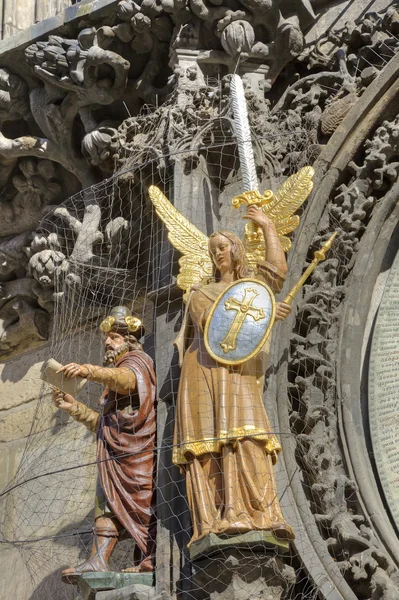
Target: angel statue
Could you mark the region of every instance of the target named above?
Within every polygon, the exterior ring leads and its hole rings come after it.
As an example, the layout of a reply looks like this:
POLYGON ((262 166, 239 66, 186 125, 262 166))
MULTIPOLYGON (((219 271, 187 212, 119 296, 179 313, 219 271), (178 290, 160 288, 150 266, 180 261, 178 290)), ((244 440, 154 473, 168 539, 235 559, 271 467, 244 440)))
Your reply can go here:
MULTIPOLYGON (((185 473, 188 501, 191 513, 193 532, 189 545, 191 554, 197 542, 209 534, 235 536, 255 530, 268 533, 273 544, 287 547, 295 534, 283 516, 279 502, 273 468, 282 447, 273 432, 262 400, 263 380, 270 341, 263 345, 261 351, 236 365, 210 355, 206 341, 206 328, 221 295, 236 282, 243 280, 267 285, 274 297, 282 288, 288 270, 284 251, 289 249, 291 241, 285 236, 299 224, 299 218, 293 214, 304 201, 312 189, 313 168, 307 166, 287 180, 276 194, 269 191, 262 196, 258 191, 246 192, 234 199, 233 204, 247 203, 244 241, 229 231, 216 231, 208 238, 179 213, 158 188, 150 186, 149 195, 157 213, 168 229, 170 242, 182 255, 177 283, 185 292, 186 309, 182 327, 176 341, 181 361, 181 372, 177 401, 173 461, 185 473)), ((283 321, 290 313, 290 304, 276 302, 275 318, 283 321)), ((238 313, 248 311, 248 306, 240 305, 238 313)))

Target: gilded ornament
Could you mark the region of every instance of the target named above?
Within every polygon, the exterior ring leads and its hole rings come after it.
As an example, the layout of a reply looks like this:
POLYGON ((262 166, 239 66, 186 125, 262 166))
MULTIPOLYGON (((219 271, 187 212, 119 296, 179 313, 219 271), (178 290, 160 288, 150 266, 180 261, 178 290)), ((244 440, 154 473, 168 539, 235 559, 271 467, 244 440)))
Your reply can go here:
MULTIPOLYGON (((208 250, 209 239, 174 207, 158 187, 154 186, 149 186, 149 195, 158 216, 165 224, 168 230, 168 239, 177 250, 184 255, 179 259, 180 270, 177 280, 177 285, 185 292, 183 297, 186 302, 192 286, 206 282, 212 277, 212 263, 208 250)), ((234 207, 257 205, 274 224, 284 251, 288 251, 291 247, 291 240, 286 236, 298 227, 300 220, 298 216, 294 214, 308 197, 313 188, 314 169, 308 165, 287 179, 275 193, 268 189, 262 196, 257 190, 245 192, 235 197, 232 202, 234 207)), ((245 227, 244 240, 248 261, 255 273, 259 260, 264 256, 265 248, 265 241, 261 228, 253 223, 247 223, 245 227)))
POLYGON ((111 316, 107 316, 101 323, 99 329, 104 333, 109 333, 111 330, 116 321, 115 317, 111 316))
POLYGON ((128 327, 128 331, 132 333, 136 332, 142 325, 142 323, 140 319, 136 317, 132 316, 127 316, 126 318, 125 316, 125 321, 128 327))

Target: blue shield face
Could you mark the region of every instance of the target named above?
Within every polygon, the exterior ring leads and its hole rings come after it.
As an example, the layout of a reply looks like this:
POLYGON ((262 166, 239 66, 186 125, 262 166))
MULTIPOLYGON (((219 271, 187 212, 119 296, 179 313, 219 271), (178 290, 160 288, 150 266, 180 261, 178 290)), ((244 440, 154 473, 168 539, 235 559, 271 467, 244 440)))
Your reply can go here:
POLYGON ((260 352, 269 335, 274 320, 275 306, 273 293, 266 285, 253 279, 242 279, 230 285, 219 297, 214 305, 206 323, 204 337, 207 350, 214 359, 224 364, 235 365, 240 364, 251 358, 260 352))

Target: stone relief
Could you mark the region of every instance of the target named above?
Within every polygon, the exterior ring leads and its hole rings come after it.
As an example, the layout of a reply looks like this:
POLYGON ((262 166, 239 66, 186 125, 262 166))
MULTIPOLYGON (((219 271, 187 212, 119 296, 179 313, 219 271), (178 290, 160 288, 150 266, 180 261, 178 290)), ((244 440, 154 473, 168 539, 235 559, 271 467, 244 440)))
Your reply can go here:
POLYGON ((346 283, 353 267, 359 243, 379 199, 385 195, 397 178, 399 149, 398 144, 399 118, 395 117, 392 121, 384 121, 367 143, 358 165, 354 161, 347 166, 348 181, 337 188, 321 219, 314 242, 315 248, 326 239, 332 229, 339 230, 339 253, 345 259, 328 258, 314 274, 311 285, 307 285, 298 307, 296 322, 292 338, 288 372, 297 375, 289 377, 289 388, 292 404, 300 408, 291 411, 290 418, 297 445, 297 460, 304 473, 306 484, 310 487, 312 511, 328 547, 345 578, 359 599, 378 598, 389 600, 397 597, 399 576, 388 554, 374 534, 371 524, 367 522, 356 499, 357 484, 348 478, 341 454, 337 414, 337 397, 335 363, 342 300, 345 296, 346 283))
POLYGON ((297 81, 288 87, 278 100, 272 110, 272 116, 282 115, 287 130, 298 128, 307 131, 312 141, 312 147, 309 152, 314 158, 319 154, 321 147, 335 131, 350 109, 397 51, 399 44, 397 36, 399 19, 399 11, 395 4, 381 14, 374 12, 368 13, 360 23, 348 22, 343 29, 330 31, 301 55, 297 62, 299 74, 301 71, 300 64, 311 73, 299 76, 297 81))

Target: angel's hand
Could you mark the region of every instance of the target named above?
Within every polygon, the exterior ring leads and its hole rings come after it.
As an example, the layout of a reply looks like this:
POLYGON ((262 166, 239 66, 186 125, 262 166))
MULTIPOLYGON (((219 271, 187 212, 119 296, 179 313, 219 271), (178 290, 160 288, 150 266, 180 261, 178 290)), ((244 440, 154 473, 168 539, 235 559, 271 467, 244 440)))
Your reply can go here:
POLYGON ((254 223, 264 229, 274 228, 274 224, 265 214, 260 208, 254 205, 248 207, 247 212, 242 218, 245 219, 250 219, 254 223))
POLYGON ((275 319, 278 320, 284 320, 288 317, 291 312, 291 307, 289 304, 282 302, 277 302, 276 304, 276 308, 275 319))

